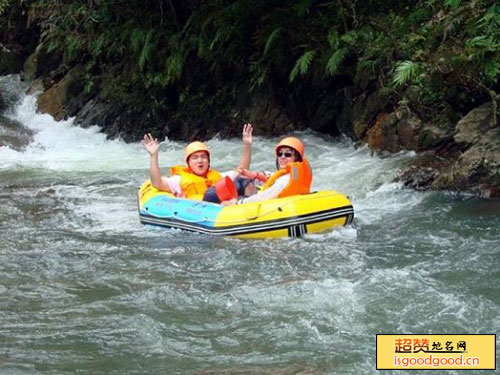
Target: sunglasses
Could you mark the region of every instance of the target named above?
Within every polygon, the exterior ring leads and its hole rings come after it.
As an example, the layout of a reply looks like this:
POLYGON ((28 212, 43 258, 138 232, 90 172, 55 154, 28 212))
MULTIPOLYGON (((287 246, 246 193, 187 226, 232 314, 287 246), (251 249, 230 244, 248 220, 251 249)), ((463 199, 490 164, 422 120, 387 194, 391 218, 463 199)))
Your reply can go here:
POLYGON ((284 157, 289 158, 295 155, 294 154, 293 152, 278 152, 277 155, 279 157, 284 157))

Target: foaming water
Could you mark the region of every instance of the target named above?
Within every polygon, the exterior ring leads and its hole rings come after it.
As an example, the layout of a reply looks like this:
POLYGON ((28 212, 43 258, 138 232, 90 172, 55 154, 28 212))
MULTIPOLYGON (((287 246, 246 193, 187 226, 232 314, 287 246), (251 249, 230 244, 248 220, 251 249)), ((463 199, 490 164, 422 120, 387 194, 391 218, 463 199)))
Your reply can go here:
POLYGON ((28 128, 36 132, 32 143, 24 150, 14 155, 8 149, 1 152, 4 168, 17 167, 44 169, 59 171, 72 171, 79 172, 108 170, 108 171, 129 169, 142 167, 140 163, 145 161, 138 145, 127 147, 121 141, 107 140, 104 134, 99 132, 99 128, 95 126, 85 129, 73 126, 73 119, 57 122, 49 115, 36 113, 36 96, 25 96, 21 102, 9 116, 23 124, 28 128))
MULTIPOLYGON (((351 197, 355 210, 354 225, 299 239, 252 241, 206 236, 178 231, 144 227, 139 224, 135 196, 138 187, 148 176, 149 157, 138 141, 131 144, 107 139, 96 126, 85 129, 74 126, 72 119, 56 122, 50 116, 37 113, 35 97, 19 95, 19 102, 5 114, 11 122, 0 126, 10 138, 0 149, 0 350, 0 374, 70 374, 83 372, 97 374, 187 373, 227 374, 238 373, 263 374, 376 374, 374 341, 377 333, 495 333, 500 329, 499 247, 499 203, 440 192, 414 192, 392 181, 397 170, 414 157, 410 152, 380 158, 364 147, 356 148, 350 141, 327 138, 311 132, 296 133, 305 143, 314 174, 314 190, 335 189, 351 197)), ((214 168, 225 172, 239 164, 241 140, 208 140, 214 168)), ((252 163, 253 170, 273 170, 273 151, 276 140, 255 136, 252 163)), ((183 163, 182 144, 165 139, 160 156, 161 168, 183 163)))

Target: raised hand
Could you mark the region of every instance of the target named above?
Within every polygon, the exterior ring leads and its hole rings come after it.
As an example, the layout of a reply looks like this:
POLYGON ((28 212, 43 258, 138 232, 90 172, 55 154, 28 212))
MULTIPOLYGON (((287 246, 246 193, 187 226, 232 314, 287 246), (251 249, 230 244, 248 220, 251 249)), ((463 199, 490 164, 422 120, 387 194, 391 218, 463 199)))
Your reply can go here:
POLYGON ((253 126, 249 123, 245 124, 244 123, 242 135, 242 140, 244 144, 246 144, 251 145, 253 140, 252 134, 253 130, 253 126))
POLYGON ((141 143, 151 156, 158 154, 158 151, 160 147, 160 144, 157 139, 153 138, 151 134, 147 133, 148 134, 145 134, 141 143))

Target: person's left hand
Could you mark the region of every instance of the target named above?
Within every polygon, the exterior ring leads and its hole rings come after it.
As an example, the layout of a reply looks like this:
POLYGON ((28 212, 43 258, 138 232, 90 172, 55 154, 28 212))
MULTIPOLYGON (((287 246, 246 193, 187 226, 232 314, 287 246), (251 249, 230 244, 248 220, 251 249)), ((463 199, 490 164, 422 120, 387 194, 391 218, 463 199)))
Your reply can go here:
POLYGON ((252 134, 253 130, 253 126, 249 123, 245 124, 244 123, 242 135, 242 140, 244 144, 246 144, 251 145, 253 140, 252 134))
POLYGON ((237 200, 237 198, 232 198, 232 199, 221 202, 220 204, 224 206, 231 206, 236 204, 237 200))

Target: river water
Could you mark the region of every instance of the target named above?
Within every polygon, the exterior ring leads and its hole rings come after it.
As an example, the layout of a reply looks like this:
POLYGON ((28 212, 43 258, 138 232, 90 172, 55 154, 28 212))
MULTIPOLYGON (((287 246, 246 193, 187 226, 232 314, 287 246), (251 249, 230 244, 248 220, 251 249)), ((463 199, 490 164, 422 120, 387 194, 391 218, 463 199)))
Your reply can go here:
MULTIPOLYGON (((136 204, 136 189, 148 176, 148 156, 140 144, 109 140, 95 127, 84 129, 74 126, 72 120, 56 122, 53 118, 36 112, 35 97, 25 95, 17 76, 0 77, 0 87, 11 104, 0 120, 0 374, 376 374, 375 334, 384 333, 480 333, 491 334, 500 332, 500 202, 442 192, 415 192, 392 182, 396 172, 415 156, 411 153, 380 157, 345 140, 335 140, 309 132, 301 133, 314 173, 314 190, 333 188, 351 197, 356 214, 353 225, 300 239, 260 240, 239 240, 140 226, 136 204)), ((238 163, 241 140, 211 140, 207 142, 212 151, 212 166, 224 172, 238 163)), ((255 137, 252 167, 257 170, 273 168, 273 147, 277 140, 255 137)), ((182 143, 166 141, 159 161, 164 167, 182 162, 182 143)), ((464 371, 435 371, 431 373, 458 374, 475 373, 464 371)))

